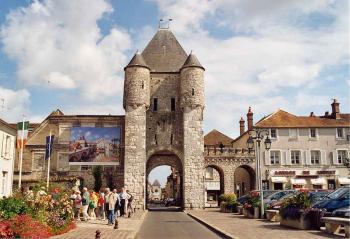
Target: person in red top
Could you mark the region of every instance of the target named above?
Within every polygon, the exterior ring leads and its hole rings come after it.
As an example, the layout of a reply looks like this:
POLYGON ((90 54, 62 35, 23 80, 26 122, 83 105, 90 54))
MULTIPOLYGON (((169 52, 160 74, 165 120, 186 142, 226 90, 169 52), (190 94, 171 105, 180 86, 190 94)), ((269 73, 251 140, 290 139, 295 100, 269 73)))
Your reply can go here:
POLYGON ((105 195, 103 191, 104 190, 100 190, 98 201, 97 208, 98 216, 99 220, 103 220, 107 219, 105 217, 105 195))

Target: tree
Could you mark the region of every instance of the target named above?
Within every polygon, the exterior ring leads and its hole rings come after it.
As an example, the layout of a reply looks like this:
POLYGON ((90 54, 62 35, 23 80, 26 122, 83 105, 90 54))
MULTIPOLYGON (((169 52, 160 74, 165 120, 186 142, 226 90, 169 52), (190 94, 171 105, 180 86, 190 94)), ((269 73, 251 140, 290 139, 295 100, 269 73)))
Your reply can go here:
POLYGON ((93 168, 94 184, 94 191, 98 192, 100 189, 102 185, 102 166, 96 166, 93 168))

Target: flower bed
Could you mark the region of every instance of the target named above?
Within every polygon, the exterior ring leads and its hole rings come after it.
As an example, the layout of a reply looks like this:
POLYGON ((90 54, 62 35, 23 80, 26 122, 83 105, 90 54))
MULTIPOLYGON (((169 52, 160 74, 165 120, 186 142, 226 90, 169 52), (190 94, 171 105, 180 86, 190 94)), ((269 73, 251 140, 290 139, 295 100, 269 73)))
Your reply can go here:
POLYGON ((39 185, 25 195, 17 193, 12 197, 0 200, 0 238, 47 238, 51 236, 61 234, 75 228, 75 222, 73 219, 71 202, 68 195, 68 191, 60 187, 56 187, 50 188, 47 193, 42 186, 39 185))

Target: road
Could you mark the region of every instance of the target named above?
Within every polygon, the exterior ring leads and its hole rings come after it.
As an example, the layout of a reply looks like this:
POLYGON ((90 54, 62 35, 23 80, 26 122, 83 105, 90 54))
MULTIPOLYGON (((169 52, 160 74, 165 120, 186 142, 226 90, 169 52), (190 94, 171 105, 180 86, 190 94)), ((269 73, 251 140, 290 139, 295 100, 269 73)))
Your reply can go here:
POLYGON ((149 211, 144 221, 136 238, 139 239, 191 239, 217 239, 221 237, 193 219, 183 212, 175 211, 149 211))

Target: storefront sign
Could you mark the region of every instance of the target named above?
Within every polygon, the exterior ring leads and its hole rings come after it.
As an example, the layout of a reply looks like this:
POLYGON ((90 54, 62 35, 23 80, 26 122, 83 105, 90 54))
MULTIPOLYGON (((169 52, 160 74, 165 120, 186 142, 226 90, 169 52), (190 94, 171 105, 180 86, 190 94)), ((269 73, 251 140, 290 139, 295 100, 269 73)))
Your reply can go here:
POLYGON ((335 175, 336 173, 336 171, 334 170, 321 170, 316 172, 318 173, 316 174, 321 175, 335 175))
POLYGON ((275 170, 274 175, 279 176, 293 176, 297 173, 294 171, 276 171, 275 170))

